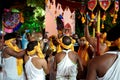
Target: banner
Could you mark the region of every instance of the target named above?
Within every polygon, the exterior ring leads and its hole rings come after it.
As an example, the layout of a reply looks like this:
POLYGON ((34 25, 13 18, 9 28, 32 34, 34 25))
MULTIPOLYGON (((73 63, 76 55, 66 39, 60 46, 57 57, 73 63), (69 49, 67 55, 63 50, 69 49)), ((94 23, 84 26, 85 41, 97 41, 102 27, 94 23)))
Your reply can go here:
POLYGON ((119 9, 119 0, 115 0, 115 11, 117 11, 118 13, 119 9))
POLYGON ((95 8, 97 4, 97 0, 92 0, 88 1, 88 9, 91 11, 93 11, 95 8))
POLYGON ((109 7, 111 3, 111 1, 109 0, 99 0, 100 7, 104 10, 106 11, 109 7))
POLYGON ((15 13, 9 12, 8 13, 4 13, 2 17, 2 21, 4 26, 5 27, 9 29, 13 29, 14 28, 18 25, 20 21, 20 17, 19 13, 15 13))
POLYGON ((80 9, 80 13, 83 14, 84 14, 86 10, 86 6, 84 1, 81 1, 80 9))

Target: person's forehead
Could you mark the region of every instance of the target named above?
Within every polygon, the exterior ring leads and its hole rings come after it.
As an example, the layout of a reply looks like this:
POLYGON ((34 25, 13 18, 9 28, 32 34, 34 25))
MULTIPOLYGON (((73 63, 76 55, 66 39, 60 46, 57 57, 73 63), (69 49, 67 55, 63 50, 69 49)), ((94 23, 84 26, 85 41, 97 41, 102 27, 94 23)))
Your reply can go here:
POLYGON ((86 40, 86 38, 85 37, 81 37, 80 40, 86 40))

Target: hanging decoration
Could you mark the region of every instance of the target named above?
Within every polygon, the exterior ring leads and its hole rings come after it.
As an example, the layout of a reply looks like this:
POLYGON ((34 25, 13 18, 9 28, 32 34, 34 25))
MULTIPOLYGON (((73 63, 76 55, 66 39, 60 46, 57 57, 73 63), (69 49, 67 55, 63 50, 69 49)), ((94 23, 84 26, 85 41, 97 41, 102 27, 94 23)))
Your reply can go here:
POLYGON ((20 17, 18 13, 10 13, 6 16, 8 16, 8 18, 4 16, 3 19, 4 25, 7 29, 8 28, 12 29, 16 27, 20 21, 19 20, 20 17))
POLYGON ((100 7, 105 11, 108 9, 111 3, 111 1, 109 0, 99 0, 100 7))
POLYGON ((119 10, 119 0, 115 0, 114 5, 115 13, 114 11, 113 19, 112 23, 115 24, 116 22, 117 17, 118 17, 117 13, 119 10))
POLYGON ((99 0, 100 7, 105 11, 102 17, 102 26, 101 26, 103 30, 104 28, 104 22, 106 19, 106 14, 105 13, 106 11, 109 7, 111 3, 111 0, 99 0))
POLYGON ((82 14, 81 20, 83 24, 84 22, 85 24, 85 20, 86 20, 84 15, 82 14))
MULTIPOLYGON (((76 8, 80 8, 81 10, 81 4, 82 0, 81 2, 79 1, 66 0, 55 0, 56 2, 56 7, 58 3, 62 5, 62 9, 65 10, 66 7, 70 7, 69 8, 71 12, 72 13, 76 8)), ((51 0, 50 0, 51 2, 53 1, 51 0)))
POLYGON ((20 10, 14 9, 8 10, 7 8, 7 12, 5 8, 3 15, 2 16, 2 23, 4 27, 4 31, 7 33, 10 33, 19 29, 21 25, 19 25, 19 24, 24 22, 24 18, 23 17, 19 11, 20 10), (16 30, 13 30, 14 29, 16 30))
POLYGON ((106 20, 106 16, 105 11, 104 13, 101 19, 102 19, 102 24, 101 28, 104 29, 104 21, 106 20))
POLYGON ((118 12, 119 10, 119 0, 115 0, 115 11, 118 12))
POLYGON ((56 17, 56 21, 57 27, 56 26, 58 33, 58 34, 62 34, 63 33, 64 25, 63 19, 62 15, 60 15, 56 17))
POLYGON ((88 2, 88 8, 91 12, 92 11, 91 17, 90 21, 93 22, 94 22, 95 16, 93 12, 93 11, 95 8, 97 4, 97 0, 91 0, 89 1, 88 2))
POLYGON ((97 0, 89 0, 88 3, 88 9, 93 12, 93 11, 95 8, 97 4, 97 0))
POLYGON ((93 11, 95 8, 97 4, 97 0, 91 0, 89 1, 88 2, 88 8, 91 12, 92 10, 91 18, 91 22, 93 22, 95 17, 94 13, 93 12, 93 11))
MULTIPOLYGON (((88 3, 88 9, 92 12, 91 17, 92 18, 89 17, 90 20, 88 21, 90 21, 89 25, 93 25, 93 37, 95 37, 95 28, 96 18, 95 20, 96 17, 93 12, 95 8, 97 5, 97 0, 89 0, 88 3)), ((89 16, 88 14, 87 12, 87 16, 89 16)), ((87 18, 88 18, 88 17, 87 17, 87 18)))
POLYGON ((81 5, 80 12, 82 16, 81 19, 82 23, 85 23, 86 19, 85 18, 85 14, 84 14, 86 10, 86 6, 84 1, 82 0, 81 3, 81 5))

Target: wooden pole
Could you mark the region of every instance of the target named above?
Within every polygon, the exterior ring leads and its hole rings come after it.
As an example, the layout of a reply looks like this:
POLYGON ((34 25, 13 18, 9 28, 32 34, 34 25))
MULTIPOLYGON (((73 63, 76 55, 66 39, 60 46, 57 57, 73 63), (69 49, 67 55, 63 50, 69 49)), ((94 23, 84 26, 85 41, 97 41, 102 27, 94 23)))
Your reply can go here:
POLYGON ((97 20, 97 56, 101 55, 100 54, 100 10, 98 11, 97 20))

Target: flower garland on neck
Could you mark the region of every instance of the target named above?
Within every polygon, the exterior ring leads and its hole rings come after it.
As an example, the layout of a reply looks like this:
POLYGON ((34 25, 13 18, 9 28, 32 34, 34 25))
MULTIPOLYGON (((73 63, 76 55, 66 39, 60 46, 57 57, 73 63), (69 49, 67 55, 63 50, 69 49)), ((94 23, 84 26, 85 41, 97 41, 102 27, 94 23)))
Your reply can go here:
POLYGON ((40 47, 40 43, 38 41, 38 45, 36 45, 32 51, 27 51, 28 56, 29 55, 33 55, 37 53, 38 57, 42 59, 44 58, 44 54, 42 52, 40 47))
MULTIPOLYGON (((11 43, 14 39, 15 41, 15 38, 11 38, 13 39, 5 40, 5 45, 6 45, 13 50, 17 52, 20 52, 22 50, 20 49, 19 48, 16 44, 14 45, 11 43)), ((23 68, 23 59, 21 58, 17 58, 17 62, 16 60, 17 64, 17 68, 18 74, 20 76, 22 74, 23 68)))
POLYGON ((66 49, 72 49, 70 50, 74 51, 74 43, 77 42, 70 37, 71 39, 72 40, 70 45, 66 45, 62 43, 62 38, 59 40, 58 41, 60 45, 59 47, 61 47, 61 46, 66 49))

